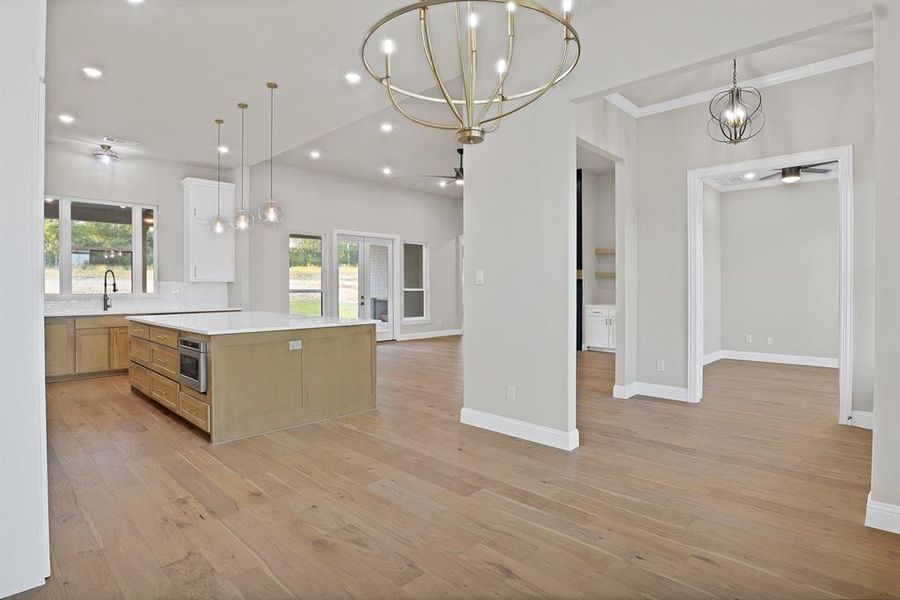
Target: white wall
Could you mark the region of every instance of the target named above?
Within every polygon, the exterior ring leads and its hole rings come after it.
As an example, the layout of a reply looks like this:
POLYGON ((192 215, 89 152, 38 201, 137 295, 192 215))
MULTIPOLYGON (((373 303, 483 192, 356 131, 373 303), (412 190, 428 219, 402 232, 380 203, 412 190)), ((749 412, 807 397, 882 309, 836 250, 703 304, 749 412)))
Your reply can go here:
POLYGON ((703 303, 704 313, 704 355, 723 350, 722 327, 722 306, 723 298, 722 281, 723 275, 722 252, 722 197, 720 193, 708 185, 704 185, 703 194, 703 255, 704 277, 703 303))
POLYGON ((839 313, 839 196, 837 180, 823 181, 722 193, 721 208, 722 343, 724 349, 731 350, 835 358, 839 355, 840 318, 839 313), (744 341, 747 334, 752 335, 752 343, 744 341), (768 337, 773 337, 773 345, 768 344, 768 337))
POLYGON ((871 410, 873 389, 874 305, 874 192, 875 174, 874 165, 873 66, 866 64, 762 90, 767 118, 766 128, 757 138, 734 147, 713 142, 706 134, 707 109, 704 104, 638 119, 638 171, 655 175, 638 179, 638 309, 639 313, 637 371, 638 381, 681 387, 686 385, 687 343, 687 242, 685 172, 690 169, 796 152, 845 145, 854 146, 855 249, 853 410, 871 410), (666 371, 656 371, 656 360, 666 359, 666 371))
POLYGON ((48 525, 48 496, 44 375, 43 283, 42 248, 44 101, 44 55, 46 4, 43 0, 8 0, 0 4, 0 172, 0 598, 42 584, 50 572, 48 525))
POLYGON ((875 132, 876 150, 874 160, 878 175, 876 185, 877 205, 874 231, 877 242, 877 266, 875 312, 877 327, 875 339, 876 359, 871 501, 883 503, 895 512, 880 510, 886 507, 870 504, 867 514, 867 524, 900 533, 900 420, 900 292, 900 167, 900 121, 894 117, 900 113, 900 5, 896 2, 880 2, 874 15, 875 63, 875 87, 874 114, 878 127, 875 132))
MULTIPOLYGON (((193 177, 215 180, 217 170, 208 168, 142 158, 134 155, 120 154, 120 161, 111 165, 102 165, 91 157, 92 147, 80 144, 48 142, 46 146, 46 191, 48 195, 61 195, 92 199, 157 205, 159 209, 157 217, 157 237, 159 249, 159 281, 184 281, 183 236, 183 205, 182 178, 193 177)), ((230 175, 223 170, 222 181, 232 181, 230 175)))
POLYGON ((615 271, 615 255, 595 255, 595 247, 615 248, 615 172, 598 174, 582 170, 582 232, 583 300, 585 304, 615 304, 616 282, 615 278, 599 278, 595 276, 595 271, 615 271))
MULTIPOLYGON (((461 329, 462 325, 458 283, 458 237, 462 232, 462 202, 456 199, 331 175, 276 163, 274 177, 274 194, 285 206, 286 221, 277 227, 258 225, 250 234, 248 276, 238 286, 248 283, 250 307, 259 310, 288 311, 288 237, 290 233, 320 233, 329 235, 336 229, 400 236, 401 241, 427 242, 429 255, 431 322, 401 325, 398 332, 405 334, 461 329)), ((257 207, 269 194, 268 163, 251 168, 250 183, 252 206, 257 207)))
POLYGON ((559 438, 578 435, 575 426, 575 106, 552 93, 507 122, 484 143, 467 149, 465 199, 465 295, 464 410, 490 415, 495 426, 507 418, 553 430, 559 438), (507 400, 507 384, 516 386, 516 400, 507 400), (474 284, 478 270, 484 271, 484 285, 474 284))

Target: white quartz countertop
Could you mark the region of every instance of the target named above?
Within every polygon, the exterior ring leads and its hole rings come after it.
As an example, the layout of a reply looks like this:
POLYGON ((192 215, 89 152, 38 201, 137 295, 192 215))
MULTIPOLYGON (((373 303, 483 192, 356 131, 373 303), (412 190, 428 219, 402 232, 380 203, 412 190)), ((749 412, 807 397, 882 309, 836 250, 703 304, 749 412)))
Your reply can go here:
POLYGON ((143 310, 137 309, 112 309, 108 311, 103 311, 99 308, 95 309, 72 308, 53 308, 49 309, 45 309, 44 317, 68 317, 91 316, 114 316, 145 315, 149 314, 160 315, 192 313, 239 312, 243 309, 237 308, 212 308, 178 309, 143 310))
POLYGON ((372 324, 377 321, 331 317, 302 317, 285 313, 258 311, 245 311, 234 313, 151 315, 129 316, 129 320, 134 322, 189 332, 207 336, 323 328, 372 324))

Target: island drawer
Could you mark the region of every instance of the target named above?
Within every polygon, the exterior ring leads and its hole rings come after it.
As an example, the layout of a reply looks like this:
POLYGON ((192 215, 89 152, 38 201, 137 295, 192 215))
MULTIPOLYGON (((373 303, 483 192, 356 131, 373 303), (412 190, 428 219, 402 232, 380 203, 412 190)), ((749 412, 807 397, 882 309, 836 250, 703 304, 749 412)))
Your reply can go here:
POLYGON ((164 406, 176 412, 178 407, 178 401, 179 385, 173 381, 156 373, 150 372, 150 396, 164 406))
POLYGON ((209 423, 210 409, 209 405, 181 391, 179 398, 178 414, 186 419, 206 432, 210 431, 209 423))
POLYGON ((132 361, 129 366, 129 371, 130 385, 135 388, 146 394, 150 395, 150 371, 144 367, 132 361))
POLYGON ((172 379, 178 379, 178 354, 176 350, 154 344, 150 344, 150 368, 155 371, 172 379))
POLYGON ((149 339, 154 343, 173 348, 177 348, 179 335, 177 331, 157 327, 149 326, 149 339))
POLYGON ((129 357, 131 361, 134 361, 146 366, 150 364, 150 343, 145 340, 131 336, 130 339, 129 357))
POLYGON ((141 324, 135 323, 130 323, 129 328, 129 334, 132 336, 143 339, 149 339, 149 326, 141 324))

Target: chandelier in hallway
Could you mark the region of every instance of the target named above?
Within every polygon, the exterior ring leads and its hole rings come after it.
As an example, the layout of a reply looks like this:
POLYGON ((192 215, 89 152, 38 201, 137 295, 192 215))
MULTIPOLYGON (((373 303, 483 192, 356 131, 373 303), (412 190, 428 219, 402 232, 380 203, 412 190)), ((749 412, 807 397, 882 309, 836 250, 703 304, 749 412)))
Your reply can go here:
POLYGON ((761 132, 765 123, 765 115, 761 108, 762 102, 760 91, 753 87, 741 87, 737 86, 736 65, 736 60, 733 60, 733 80, 731 88, 720 92, 714 95, 709 104, 710 119, 707 126, 707 132, 714 141, 736 145, 749 139, 761 132))
MULTIPOLYGON (((533 103, 573 71, 580 57, 580 39, 571 24, 572 0, 562 1, 562 14, 558 14, 531 0, 422 0, 390 13, 375 24, 366 34, 361 51, 363 63, 369 74, 386 88, 389 101, 404 117, 420 125, 455 132, 459 143, 474 144, 482 142, 486 134, 496 130, 501 119, 533 103), (524 91, 510 90, 507 82, 509 73, 520 64, 514 62, 517 16, 519 12, 536 16, 558 28, 562 35, 559 62, 554 61, 542 84, 524 91), (427 71, 408 73, 409 81, 427 82, 435 92, 417 93, 397 83, 393 67, 401 52, 413 52, 412 48, 401 48, 387 33, 394 27, 400 32, 400 39, 420 38, 414 44, 420 45, 427 71), (498 49, 494 73, 479 79, 479 47, 486 49, 498 49), (367 46, 380 42, 384 60, 383 71, 374 67, 367 52, 367 46), (446 107, 448 115, 442 120, 420 114, 427 105, 446 107), (430 13, 439 10, 435 16, 441 18, 438 30, 433 30, 430 13), (407 109, 406 104, 419 104, 418 116, 407 109), (435 44, 434 32, 440 34, 440 45, 435 44), (410 16, 414 14, 419 22, 414 27, 410 16), (443 55, 435 51, 436 46, 445 50, 443 55)), ((531 56, 515 74, 536 72, 539 68, 531 56)), ((404 66, 417 63, 404 55, 404 66)))

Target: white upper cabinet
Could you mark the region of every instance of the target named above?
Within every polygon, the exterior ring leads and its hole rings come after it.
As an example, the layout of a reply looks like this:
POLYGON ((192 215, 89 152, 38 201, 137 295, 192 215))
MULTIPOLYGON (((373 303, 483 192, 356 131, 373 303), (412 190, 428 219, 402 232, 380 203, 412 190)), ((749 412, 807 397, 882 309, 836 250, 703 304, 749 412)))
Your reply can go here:
POLYGON ((234 211, 234 183, 221 183, 217 193, 217 181, 194 178, 183 179, 185 282, 233 282, 235 278, 235 246, 234 231, 230 230, 220 234, 214 234, 210 228, 210 222, 218 213, 230 218, 234 211))

